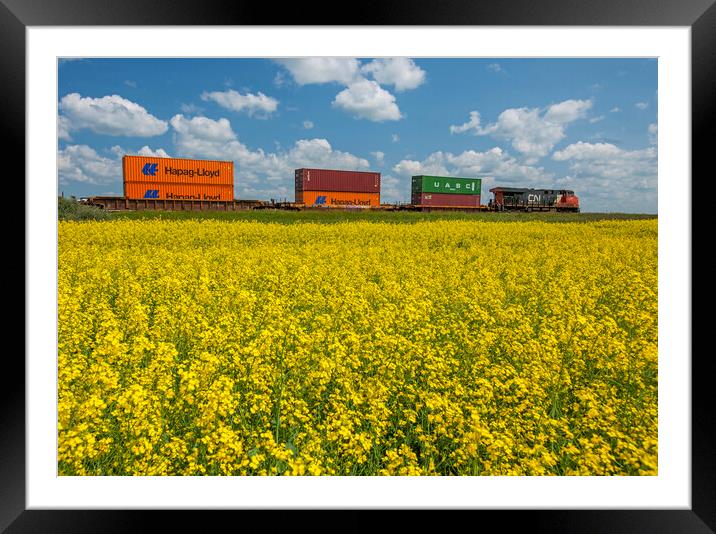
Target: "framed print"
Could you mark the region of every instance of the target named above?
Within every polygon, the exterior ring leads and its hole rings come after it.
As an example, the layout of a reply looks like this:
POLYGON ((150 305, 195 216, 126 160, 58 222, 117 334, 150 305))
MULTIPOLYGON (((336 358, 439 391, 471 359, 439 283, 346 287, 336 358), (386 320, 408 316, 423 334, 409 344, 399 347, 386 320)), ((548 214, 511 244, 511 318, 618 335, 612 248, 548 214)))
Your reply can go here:
MULTIPOLYGON (((691 250, 693 179, 711 131, 716 10, 709 1, 640 3, 511 2, 495 7, 456 2, 444 5, 382 3, 371 16, 359 12, 346 24, 310 18, 315 8, 292 7, 280 13, 240 4, 61 2, 51 7, 12 0, 0 7, 8 154, 26 178, 26 381, 7 380, 3 406, 6 438, 1 441, 0 527, 10 532, 126 530, 140 524, 140 509, 348 509, 356 524, 367 525, 372 509, 524 510, 519 515, 543 531, 711 531, 716 528, 716 492, 706 358, 692 349, 691 250), (317 341, 310 324, 364 321, 371 350, 388 347, 381 330, 408 324, 430 336, 430 307, 403 289, 414 283, 415 295, 428 295, 409 266, 414 262, 442 284, 487 292, 501 286, 447 281, 470 261, 486 275, 499 270, 476 241, 452 240, 443 259, 434 253, 450 223, 429 238, 399 236, 383 226, 386 240, 412 242, 413 252, 390 260, 399 276, 365 267, 383 262, 368 239, 363 257, 342 243, 356 234, 325 236, 319 225, 269 226, 274 234, 238 237, 211 223, 187 222, 195 255, 168 256, 155 239, 177 241, 160 217, 150 232, 133 223, 88 245, 87 236, 57 222, 62 185, 88 209, 126 209, 197 201, 233 211, 244 198, 269 222, 278 208, 308 213, 392 211, 453 207, 491 211, 570 211, 561 217, 613 211, 650 213, 638 232, 640 255, 626 235, 589 246, 594 263, 613 251, 603 275, 616 280, 619 265, 643 265, 644 280, 624 279, 621 299, 634 304, 584 343, 622 358, 628 387, 605 380, 604 395, 630 395, 630 422, 644 434, 630 449, 605 425, 612 405, 598 402, 587 384, 560 401, 561 388, 539 388, 551 399, 544 410, 521 408, 523 414, 546 413, 552 424, 570 409, 586 418, 582 442, 565 433, 531 461, 483 461, 512 446, 492 437, 498 417, 451 404, 451 390, 472 386, 444 365, 429 381, 443 386, 401 407, 395 428, 382 434, 389 444, 380 449, 361 418, 380 428, 386 386, 376 378, 430 372, 411 365, 413 355, 386 365, 355 349, 355 366, 373 371, 353 392, 348 373, 338 380, 355 395, 340 401, 351 422, 338 411, 320 419, 321 436, 337 436, 324 450, 302 441, 298 430, 336 386, 333 364, 310 358, 358 346, 354 329, 345 328, 345 339, 317 341), (616 60, 639 62, 639 91, 604 108, 597 78, 591 82, 592 96, 570 96, 562 89, 587 84, 589 74, 616 60), (57 340, 83 347, 80 316, 108 325, 92 347, 109 362, 128 358, 146 380, 135 383, 106 366, 70 368, 57 340), (83 280, 98 295, 120 279, 127 284, 111 301, 136 322, 136 340, 113 341, 111 314, 102 315, 103 301, 63 289, 56 277, 60 263, 71 280, 83 280), (220 307, 261 318, 244 324, 237 312, 212 334, 235 344, 234 365, 232 372, 194 395, 199 380, 226 368, 213 359, 208 325, 220 324, 220 307), (447 444, 429 462, 420 429, 400 446, 415 417, 429 428, 449 428, 450 417, 459 422, 466 452, 447 444), (198 433, 173 405, 180 402, 205 407, 232 423, 211 426, 219 451, 207 437, 189 453, 187 437, 198 433), (63 430, 77 408, 111 414, 111 424, 88 443, 63 430), (279 459, 268 462, 263 446, 240 435, 239 410, 231 401, 239 394, 255 403, 241 418, 265 417, 268 432, 255 431, 279 459), (105 265, 127 266, 124 243, 137 248, 131 272, 93 273, 87 252, 105 246, 105 265), (323 275, 307 271, 305 256, 288 254, 306 240, 334 247, 337 255, 313 251, 323 275), (357 279, 373 296, 402 295, 392 315, 351 294, 357 279), (333 144, 336 120, 357 137, 383 136, 382 144, 333 144), (307 322, 282 321, 284 301, 271 301, 271 286, 294 296, 293 311, 307 322), (75 403, 75 393, 92 389, 83 374, 118 391, 110 400, 93 393, 75 403), (299 447, 357 459, 354 463, 311 461, 311 452, 294 461, 299 447), (254 74, 262 83, 227 76, 202 85, 209 68, 254 74), (346 189, 328 169, 354 168, 355 187, 346 189), (151 320, 181 334, 165 338, 150 331, 146 303, 152 301, 151 320), (317 372, 300 377, 279 355, 289 354, 317 372), (242 249, 242 264, 232 263, 217 234, 242 249), (533 76, 498 91, 499 82, 521 69, 533 76), (162 382, 157 355, 182 369, 162 382), (415 131, 396 126, 433 107, 415 131), (306 287, 281 285, 281 277, 303 272, 306 287), (625 177, 634 181, 632 190, 598 189, 625 177), (252 280, 252 287, 219 287, 234 275, 252 280), (513 175, 538 187, 555 188, 515 192, 513 175), (442 99, 466 102, 446 120, 442 99), (316 315, 311 306, 332 296, 331 313, 316 315), (467 442, 489 435, 491 446, 480 453, 467 442), (634 341, 641 359, 633 364, 622 344, 634 341), (151 291, 135 282, 135 272, 151 273, 151 291), (180 182, 191 172, 203 184, 199 192, 180 182), (188 302, 162 300, 180 289, 192 295, 188 302), (59 236, 77 252, 62 257, 57 251, 59 236), (305 59, 332 58, 331 62, 306 71, 305 59), (66 325, 72 308, 78 336, 67 338, 66 325), (173 323, 172 301, 183 310, 184 324, 173 323), (433 123, 452 144, 428 137, 433 123), (289 394, 294 412, 281 414, 283 394, 289 394), (592 419, 612 441, 586 430, 592 419), (586 126, 613 121, 613 130, 588 130, 586 126), (383 323, 375 328, 359 317, 358 310, 383 323), (432 101, 418 100, 419 86, 432 91, 432 101), (213 299, 222 304, 196 312, 196 305, 213 299), (149 390, 163 399, 160 412, 149 400, 149 390), (183 360, 187 345, 201 368, 183 360), (226 170, 246 181, 219 181, 226 170), (152 461, 141 459, 147 446, 155 451, 152 461), (166 141, 131 144, 143 136, 166 141), (122 169, 123 185, 108 179, 122 169), (261 372, 270 385, 263 400, 261 372), (278 339, 289 352, 272 352, 278 339), (490 97, 501 103, 485 112, 490 97), (277 477, 272 474, 337 475, 277 477), (629 137, 636 123, 641 137, 629 137)), ((504 285, 531 271, 556 294, 541 265, 556 261, 579 291, 577 270, 544 250, 523 271, 501 272, 504 285)), ((450 310, 482 313, 455 289, 429 299, 450 310)), ((600 364, 576 358, 573 372, 600 380, 600 364)), ((547 352, 522 338, 489 350, 547 352)), ((514 376, 504 378, 511 399, 530 389, 514 376)), ((520 314, 537 299, 526 296, 507 313, 520 314)), ((584 250, 574 236, 559 234, 563 247, 584 250)), ((419 355, 421 346, 402 329, 400 338, 419 355)), ((538 450, 541 437, 531 436, 519 450, 538 450)), ((575 308, 574 329, 590 324, 575 308)), ((442 331, 464 338, 435 315, 442 331)), ((517 374, 530 363, 525 358, 511 368, 517 374)), ((615 81, 629 69, 611 67, 615 81)))

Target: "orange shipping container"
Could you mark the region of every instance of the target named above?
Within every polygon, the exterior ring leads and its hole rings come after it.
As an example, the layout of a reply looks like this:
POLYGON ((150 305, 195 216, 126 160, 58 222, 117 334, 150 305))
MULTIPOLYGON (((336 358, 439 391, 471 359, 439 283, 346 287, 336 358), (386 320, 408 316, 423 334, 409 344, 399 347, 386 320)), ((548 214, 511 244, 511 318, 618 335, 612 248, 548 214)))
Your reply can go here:
POLYGON ((125 182, 124 187, 124 197, 131 199, 143 199, 148 198, 152 199, 199 200, 233 200, 233 185, 188 184, 184 183, 154 182, 145 181, 143 182, 125 182))
POLYGON ((124 183, 141 182, 184 184, 229 185, 234 185, 233 161, 198 160, 194 159, 164 158, 144 156, 124 155, 123 160, 123 169, 124 183))
POLYGON ((296 202, 303 203, 307 206, 342 207, 376 207, 380 205, 380 193, 346 192, 308 191, 296 192, 296 202))

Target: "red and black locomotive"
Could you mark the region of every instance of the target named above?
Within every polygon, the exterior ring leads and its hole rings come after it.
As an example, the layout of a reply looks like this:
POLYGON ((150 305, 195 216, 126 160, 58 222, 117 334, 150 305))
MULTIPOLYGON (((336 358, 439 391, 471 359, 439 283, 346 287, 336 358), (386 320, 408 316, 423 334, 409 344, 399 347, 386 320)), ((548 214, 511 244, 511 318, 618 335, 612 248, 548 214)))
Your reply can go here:
POLYGON ((572 190, 533 189, 525 188, 496 187, 489 190, 495 197, 489 201, 488 208, 492 211, 524 211, 528 212, 535 211, 557 211, 580 212, 579 200, 572 190))

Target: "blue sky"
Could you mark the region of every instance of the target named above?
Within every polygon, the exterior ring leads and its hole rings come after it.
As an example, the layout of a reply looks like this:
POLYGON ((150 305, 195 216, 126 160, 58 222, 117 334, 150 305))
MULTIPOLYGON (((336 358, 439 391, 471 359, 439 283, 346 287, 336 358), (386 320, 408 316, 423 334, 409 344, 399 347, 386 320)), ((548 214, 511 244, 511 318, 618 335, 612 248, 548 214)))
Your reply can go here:
POLYGON ((293 200, 293 169, 301 166, 379 171, 383 173, 382 202, 409 202, 411 175, 435 174, 483 178, 483 202, 488 202, 490 186, 572 188, 581 199, 583 211, 657 213, 657 61, 653 59, 564 59, 326 58, 279 59, 75 59, 58 61, 58 142, 59 190, 67 196, 122 195, 121 155, 138 154, 230 160, 235 161, 235 197, 293 200))

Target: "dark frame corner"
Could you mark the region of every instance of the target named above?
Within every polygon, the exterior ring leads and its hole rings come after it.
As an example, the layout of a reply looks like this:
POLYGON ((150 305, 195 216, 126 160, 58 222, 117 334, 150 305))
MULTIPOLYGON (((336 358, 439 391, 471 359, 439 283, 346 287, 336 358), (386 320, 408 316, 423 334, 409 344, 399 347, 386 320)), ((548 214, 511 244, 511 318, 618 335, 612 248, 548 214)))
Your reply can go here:
MULTIPOLYGON (((25 152, 25 90, 26 26, 125 25, 314 25, 320 23, 330 25, 417 25, 682 26, 692 28, 692 167, 706 169, 706 158, 714 135, 716 82, 716 0, 606 0, 598 3, 591 0, 506 0, 491 3, 465 0, 438 3, 425 0, 393 0, 376 3, 373 10, 357 10, 352 19, 331 16, 320 4, 295 4, 276 9, 273 5, 221 0, 205 0, 201 2, 157 0, 153 2, 94 0, 0 0, 0 61, 3 77, 0 92, 3 109, 4 150, 14 156, 25 152)), ((716 532, 716 444, 711 427, 715 408, 707 354, 699 353, 692 361, 692 509, 688 510, 595 510, 485 511, 511 527, 516 519, 532 530, 556 532, 716 532)), ((137 511, 26 511, 25 448, 25 386, 22 380, 6 380, 0 393, 0 532, 124 532, 144 529, 147 515, 137 511)), ((346 527, 362 530, 376 526, 368 512, 352 511, 346 527)), ((311 519, 311 526, 344 529, 324 516, 311 519)), ((172 514, 172 526, 191 527, 185 513, 172 514)), ((412 513, 407 525, 419 527, 423 515, 412 513)), ((24 159, 14 157, 19 171, 24 174, 24 159)), ((271 523, 286 516, 272 512, 271 523)), ((205 518, 199 526, 206 528, 205 518)))

